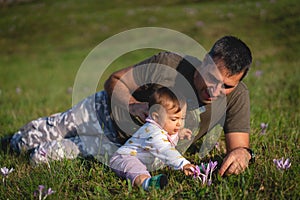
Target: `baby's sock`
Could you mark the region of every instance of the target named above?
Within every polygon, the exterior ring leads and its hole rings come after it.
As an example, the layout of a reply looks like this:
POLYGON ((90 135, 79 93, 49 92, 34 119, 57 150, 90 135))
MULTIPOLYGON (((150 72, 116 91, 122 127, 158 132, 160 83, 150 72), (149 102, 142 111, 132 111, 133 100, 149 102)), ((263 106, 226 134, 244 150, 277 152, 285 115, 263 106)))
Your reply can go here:
POLYGON ((142 186, 144 190, 149 191, 150 186, 151 187, 154 187, 156 189, 162 189, 168 184, 168 180, 166 175, 162 174, 161 174, 154 176, 146 179, 143 183, 142 186))
POLYGON ((146 179, 145 179, 143 183, 142 184, 143 189, 147 191, 148 191, 149 185, 149 184, 151 177, 146 179))

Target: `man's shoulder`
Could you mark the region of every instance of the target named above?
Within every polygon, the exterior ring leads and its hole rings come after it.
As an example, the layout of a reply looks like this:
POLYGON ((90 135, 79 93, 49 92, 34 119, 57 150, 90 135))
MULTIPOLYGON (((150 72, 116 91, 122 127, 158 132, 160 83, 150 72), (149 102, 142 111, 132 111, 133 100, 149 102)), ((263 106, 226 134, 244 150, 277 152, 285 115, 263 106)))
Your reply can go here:
POLYGON ((246 84, 242 81, 240 82, 239 83, 235 89, 232 93, 233 93, 233 97, 235 95, 239 95, 243 93, 248 93, 248 88, 246 84))
POLYGON ((243 101, 243 102, 247 100, 249 97, 249 93, 247 85, 243 82, 241 81, 233 91, 234 92, 232 92, 227 96, 227 100, 230 105, 230 102, 243 101))
POLYGON ((162 52, 161 52, 156 55, 156 59, 158 63, 163 63, 168 65, 169 66, 173 66, 171 65, 177 66, 183 58, 183 56, 178 53, 174 52, 164 51, 162 52))
POLYGON ((196 66, 197 66, 202 63, 201 62, 198 58, 194 57, 195 56, 181 54, 176 52, 165 51, 161 52, 160 52, 155 56, 160 59, 157 60, 160 60, 176 60, 178 62, 184 61, 189 62, 191 65, 196 66))
POLYGON ((248 88, 246 84, 242 81, 240 81, 238 85, 238 86, 240 89, 241 90, 248 90, 248 88))
POLYGON ((193 56, 181 54, 176 52, 166 51, 162 51, 135 65, 135 67, 147 64, 160 64, 174 68, 178 69, 179 68, 182 66, 184 66, 185 70, 189 68, 195 68, 201 64, 201 61, 197 58, 193 56))

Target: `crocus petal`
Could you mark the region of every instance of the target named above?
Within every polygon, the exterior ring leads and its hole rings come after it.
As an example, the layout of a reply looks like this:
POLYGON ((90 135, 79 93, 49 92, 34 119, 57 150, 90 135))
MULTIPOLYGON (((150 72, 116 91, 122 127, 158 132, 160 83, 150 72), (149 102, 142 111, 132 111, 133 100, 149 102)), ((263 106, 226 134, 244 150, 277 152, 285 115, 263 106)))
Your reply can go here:
POLYGON ((56 191, 53 191, 50 187, 47 192, 47 195, 50 195, 54 193, 56 191))
POLYGON ((288 165, 289 163, 289 158, 287 158, 283 164, 284 167, 288 165))
POLYGON ((211 172, 212 172, 216 169, 217 163, 218 165, 217 161, 213 162, 211 160, 211 172))
POLYGON ((200 169, 198 165, 195 166, 197 167, 195 167, 193 172, 194 174, 194 178, 195 178, 199 177, 200 173, 200 169))
POLYGON ((202 178, 202 185, 206 185, 205 184, 207 180, 207 176, 205 174, 201 174, 202 178))
POLYGON ((207 168, 205 172, 206 176, 208 176, 210 172, 211 167, 211 163, 210 162, 207 166, 207 168))
POLYGON ((291 165, 290 160, 291 159, 287 158, 283 165, 283 168, 286 169, 290 167, 291 165))
POLYGON ((197 164, 196 169, 199 173, 200 172, 200 168, 197 164))
POLYGON ((279 161, 278 159, 278 163, 280 167, 283 167, 283 158, 284 160, 283 156, 279 161))
POLYGON ((206 170, 206 168, 204 164, 205 163, 201 163, 201 170, 204 171, 206 170))
POLYGON ((261 125, 261 134, 265 134, 266 132, 267 126, 268 128, 268 124, 264 123, 261 123, 260 127, 261 125))
POLYGON ((40 185, 38 186, 39 190, 40 191, 41 191, 46 187, 44 185, 40 185))
POLYGON ((274 159, 274 161, 273 159, 274 163, 279 170, 281 168, 280 164, 280 160, 278 159, 279 160, 274 159))
POLYGON ((209 186, 212 184, 212 180, 210 178, 207 183, 208 187, 209 186))
POLYGON ((8 169, 6 167, 2 167, 4 168, 1 168, 1 171, 3 175, 6 175, 8 173, 8 169))

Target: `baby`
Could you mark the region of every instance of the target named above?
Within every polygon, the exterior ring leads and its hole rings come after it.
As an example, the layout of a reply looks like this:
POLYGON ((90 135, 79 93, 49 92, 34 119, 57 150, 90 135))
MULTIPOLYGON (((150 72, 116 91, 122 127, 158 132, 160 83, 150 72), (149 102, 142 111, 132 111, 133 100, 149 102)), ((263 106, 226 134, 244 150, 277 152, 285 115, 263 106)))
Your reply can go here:
POLYGON ((151 187, 157 189, 163 189, 168 183, 167 175, 161 174, 151 177, 149 172, 155 160, 159 159, 164 164, 171 167, 176 170, 182 170, 187 175, 193 175, 193 170, 195 166, 182 156, 175 148, 179 139, 186 137, 190 139, 192 132, 188 129, 183 129, 187 105, 184 96, 183 96, 177 92, 173 93, 168 87, 161 87, 154 92, 149 99, 149 115, 144 125, 136 131, 133 135, 124 145, 119 148, 110 160, 110 166, 115 173, 119 176, 130 180, 133 185, 142 186, 144 190, 148 191, 151 187))

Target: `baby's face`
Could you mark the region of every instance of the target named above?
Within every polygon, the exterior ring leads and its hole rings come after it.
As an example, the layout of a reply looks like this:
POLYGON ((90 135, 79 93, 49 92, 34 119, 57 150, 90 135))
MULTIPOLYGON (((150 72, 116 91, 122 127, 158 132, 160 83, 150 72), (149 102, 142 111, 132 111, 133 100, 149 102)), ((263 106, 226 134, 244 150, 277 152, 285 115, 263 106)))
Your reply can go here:
POLYGON ((160 109, 160 110, 157 123, 159 123, 161 127, 171 135, 178 133, 181 128, 183 128, 184 124, 184 121, 186 113, 186 105, 184 105, 181 110, 182 111, 177 112, 176 113, 177 109, 173 109, 169 110, 160 109))

